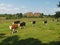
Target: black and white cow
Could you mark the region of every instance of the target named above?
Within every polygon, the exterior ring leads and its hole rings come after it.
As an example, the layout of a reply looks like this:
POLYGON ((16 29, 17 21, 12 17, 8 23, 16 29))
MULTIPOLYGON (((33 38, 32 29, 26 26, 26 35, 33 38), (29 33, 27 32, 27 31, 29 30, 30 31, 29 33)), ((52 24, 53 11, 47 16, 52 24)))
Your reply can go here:
POLYGON ((37 21, 32 21, 32 26, 35 26, 36 22, 37 21))
POLYGON ((59 22, 58 18, 57 21, 58 22, 59 22))
POLYGON ((47 24, 47 20, 46 21, 45 19, 44 24, 47 24))
POLYGON ((25 27, 26 25, 26 23, 25 22, 21 22, 20 25, 21 29, 25 27))
POLYGON ((35 24, 36 22, 37 21, 32 21, 32 24, 35 24))

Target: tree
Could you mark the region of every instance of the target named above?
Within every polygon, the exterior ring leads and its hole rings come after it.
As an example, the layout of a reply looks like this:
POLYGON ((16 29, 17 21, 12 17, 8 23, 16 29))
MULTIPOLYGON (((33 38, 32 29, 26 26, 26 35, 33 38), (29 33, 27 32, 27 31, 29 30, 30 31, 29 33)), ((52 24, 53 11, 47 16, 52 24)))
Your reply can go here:
POLYGON ((39 17, 42 18, 44 17, 44 13, 41 13, 39 17))
MULTIPOLYGON (((60 16, 60 11, 57 11, 55 15, 55 18, 59 18, 60 16)), ((57 6, 58 7, 60 7, 60 0, 59 3, 57 6)))
POLYGON ((5 14, 6 19, 12 19, 14 17, 10 14, 5 14))
POLYGON ((60 7, 60 0, 59 3, 57 6, 60 7))
POLYGON ((21 19, 23 16, 23 14, 21 12, 19 16, 20 16, 21 19))
POLYGON ((20 13, 15 14, 19 17, 17 18, 22 18, 24 16, 22 15, 24 14, 20 13))
POLYGON ((60 16, 60 11, 57 11, 55 15, 55 18, 59 18, 60 16))

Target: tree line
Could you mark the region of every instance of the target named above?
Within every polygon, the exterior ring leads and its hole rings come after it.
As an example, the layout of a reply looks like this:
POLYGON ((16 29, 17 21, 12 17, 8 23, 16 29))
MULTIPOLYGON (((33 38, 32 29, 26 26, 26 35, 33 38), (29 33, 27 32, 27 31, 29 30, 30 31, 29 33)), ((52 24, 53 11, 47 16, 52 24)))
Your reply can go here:
POLYGON ((60 18, 60 11, 57 11, 56 14, 52 15, 48 14, 50 15, 44 15, 43 13, 39 14, 41 15, 37 17, 35 16, 36 17, 32 16, 31 17, 23 16, 25 15, 21 13, 13 14, 0 14, 0 17, 5 17, 7 19, 15 19, 26 18, 42 18, 47 17, 56 18, 60 18))

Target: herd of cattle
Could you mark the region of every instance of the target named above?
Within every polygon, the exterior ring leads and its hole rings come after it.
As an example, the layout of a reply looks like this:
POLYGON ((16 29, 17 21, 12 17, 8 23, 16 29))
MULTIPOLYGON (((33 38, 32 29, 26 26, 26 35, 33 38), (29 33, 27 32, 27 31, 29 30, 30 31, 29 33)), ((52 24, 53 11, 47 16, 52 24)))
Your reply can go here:
MULTIPOLYGON (((12 34, 16 31, 18 30, 15 30, 19 27, 21 27, 22 30, 26 25, 26 22, 14 21, 12 25, 10 26, 9 27, 12 33, 12 34)), ((32 25, 35 25, 36 23, 36 21, 32 21, 32 25)), ((44 20, 43 23, 46 24, 47 24, 47 20, 44 20)), ((58 19, 57 21, 59 21, 58 19)), ((53 21, 54 21, 54 20, 53 19, 53 21)))
MULTIPOLYGON (((14 21, 12 25, 10 26, 9 27, 12 32, 12 34, 16 31, 18 31, 16 29, 20 26, 22 30, 26 25, 26 22, 14 21)), ((36 22, 37 21, 32 21, 33 26, 36 22)))

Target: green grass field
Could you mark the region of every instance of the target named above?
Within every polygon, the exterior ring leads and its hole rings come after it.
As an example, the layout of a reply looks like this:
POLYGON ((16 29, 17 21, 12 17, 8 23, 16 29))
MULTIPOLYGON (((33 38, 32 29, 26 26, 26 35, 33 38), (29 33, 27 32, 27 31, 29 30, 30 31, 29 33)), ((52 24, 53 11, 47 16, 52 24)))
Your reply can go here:
MULTIPOLYGON (((1 33, 6 34, 1 36, 0 37, 0 44, 3 45, 38 45, 42 44, 40 45, 47 43, 48 43, 50 44, 46 44, 46 45, 55 45, 55 43, 56 41, 60 41, 60 22, 55 21, 57 20, 53 21, 52 20, 51 18, 24 18, 20 19, 17 20, 24 21, 26 22, 26 25, 24 29, 20 29, 20 26, 17 30, 19 31, 17 33, 11 34, 11 32, 9 28, 9 27, 12 23, 14 20, 0 20, 0 35, 1 33), (34 21, 32 20, 36 20, 36 22, 35 26, 32 26, 31 21, 34 21), (45 19, 48 21, 47 25, 45 25, 44 26, 43 21, 45 19), (54 43, 54 44, 53 43, 51 44, 49 43, 51 42, 55 42, 54 43)), ((58 44, 56 44, 56 45, 60 45, 58 44)))

